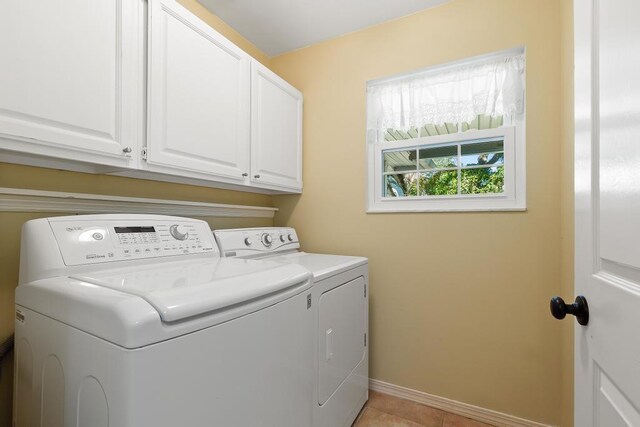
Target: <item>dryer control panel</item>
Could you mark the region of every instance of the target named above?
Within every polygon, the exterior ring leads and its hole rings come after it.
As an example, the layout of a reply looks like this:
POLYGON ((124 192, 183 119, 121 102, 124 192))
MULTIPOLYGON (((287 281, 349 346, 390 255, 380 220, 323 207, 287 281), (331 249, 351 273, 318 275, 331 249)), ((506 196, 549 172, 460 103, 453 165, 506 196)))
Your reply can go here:
POLYGON ((51 218, 49 222, 64 261, 67 266, 181 255, 208 253, 216 253, 217 249, 206 222, 196 220, 180 219, 163 220, 155 218, 151 219, 95 219, 87 220, 80 217, 76 220, 51 218))
POLYGON ((298 249, 300 247, 298 238, 295 229, 288 227, 268 227, 264 228, 251 228, 239 229, 217 230, 213 232, 223 257, 243 256, 258 257, 276 253, 289 251, 298 249))

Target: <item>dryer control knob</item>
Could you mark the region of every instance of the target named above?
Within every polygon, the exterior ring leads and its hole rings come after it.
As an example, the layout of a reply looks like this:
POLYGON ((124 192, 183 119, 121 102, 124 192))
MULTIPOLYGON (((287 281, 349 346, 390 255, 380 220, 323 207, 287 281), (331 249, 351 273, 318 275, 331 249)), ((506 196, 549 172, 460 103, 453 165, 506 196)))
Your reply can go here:
POLYGON ((246 246, 250 246, 252 243, 251 239, 248 237, 247 236, 244 240, 244 242, 246 246))
POLYGON ((176 224, 172 225, 171 225, 169 230, 172 237, 173 237, 177 240, 181 240, 182 241, 187 239, 188 237, 188 233, 183 226, 182 226, 176 224))
POLYGON ((290 234, 288 234, 288 239, 291 243, 294 239, 293 236, 290 232, 290 234))
POLYGON ((265 246, 269 246, 272 244, 273 240, 271 236, 269 234, 265 233, 262 236, 262 241, 265 246))
POLYGON ((280 240, 283 244, 286 240, 286 237, 284 235, 280 235, 280 240))

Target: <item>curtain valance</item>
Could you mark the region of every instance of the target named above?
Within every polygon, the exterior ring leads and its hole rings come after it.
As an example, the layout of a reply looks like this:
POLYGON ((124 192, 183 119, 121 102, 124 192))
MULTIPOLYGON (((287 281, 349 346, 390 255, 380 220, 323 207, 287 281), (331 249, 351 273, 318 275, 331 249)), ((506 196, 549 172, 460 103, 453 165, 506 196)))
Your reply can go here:
POLYGON ((438 72, 424 72, 390 82, 370 85, 367 89, 368 129, 383 131, 387 129, 406 130, 430 124, 459 123, 471 121, 481 114, 491 116, 513 115, 524 112, 524 79, 525 61, 523 53, 463 65, 438 72))

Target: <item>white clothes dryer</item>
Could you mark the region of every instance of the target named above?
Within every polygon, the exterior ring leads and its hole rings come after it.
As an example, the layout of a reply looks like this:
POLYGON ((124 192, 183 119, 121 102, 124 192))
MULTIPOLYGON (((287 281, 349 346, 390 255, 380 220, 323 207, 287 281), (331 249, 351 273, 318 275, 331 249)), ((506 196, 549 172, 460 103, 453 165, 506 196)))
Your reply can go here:
POLYGON ((319 254, 302 252, 296 231, 292 228, 249 228, 250 229, 216 230, 214 234, 223 257, 267 260, 285 265, 302 266, 313 273, 312 299, 309 303, 314 311, 315 364, 313 410, 313 427, 332 427, 351 426, 368 397, 368 259, 360 257, 319 254))
POLYGON ((304 426, 311 425, 313 382, 313 311, 306 305, 311 296, 311 275, 304 267, 265 261, 221 258, 207 222, 183 218, 149 215, 89 215, 32 220, 23 226, 19 285, 16 290, 14 426, 19 427, 115 426, 119 427, 304 426))

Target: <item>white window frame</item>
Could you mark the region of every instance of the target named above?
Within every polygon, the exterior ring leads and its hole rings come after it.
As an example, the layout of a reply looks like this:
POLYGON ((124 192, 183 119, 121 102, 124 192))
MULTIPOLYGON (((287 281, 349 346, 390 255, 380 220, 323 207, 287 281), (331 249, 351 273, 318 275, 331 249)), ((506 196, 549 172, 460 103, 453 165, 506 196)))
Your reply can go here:
MULTIPOLYGON (((366 144, 367 148, 366 213, 424 212, 491 211, 526 211, 526 106, 525 113, 512 117, 504 117, 504 123, 501 127, 489 129, 461 131, 459 123, 458 133, 409 139, 398 141, 385 141, 382 132, 371 130, 367 131, 366 144), (414 148, 429 145, 457 144, 492 137, 505 137, 505 192, 498 194, 453 195, 429 196, 382 197, 383 166, 382 151, 391 149, 414 148)), ((525 51, 524 47, 519 47, 437 66, 424 70, 389 77, 368 82, 368 84, 378 84, 407 78, 426 71, 437 72, 450 69, 491 58, 525 51)))
POLYGON ((478 130, 472 130, 450 134, 409 139, 401 141, 374 141, 367 144, 368 156, 367 213, 416 212, 481 211, 526 211, 526 187, 525 183, 526 171, 524 117, 513 119, 513 125, 505 125, 497 128, 478 130), (389 197, 383 197, 383 150, 412 149, 433 145, 457 144, 495 137, 504 138, 505 193, 495 194, 389 197))

